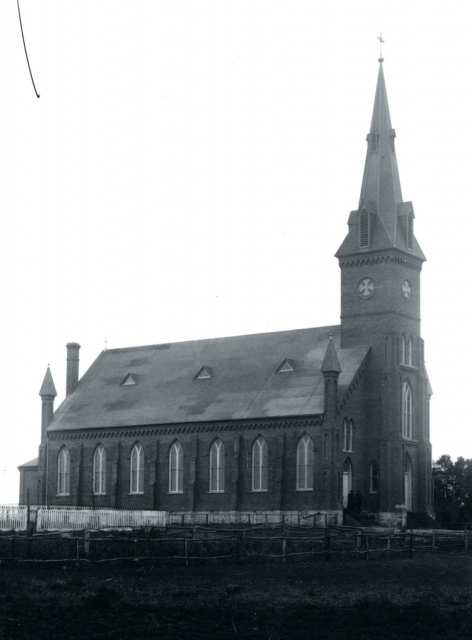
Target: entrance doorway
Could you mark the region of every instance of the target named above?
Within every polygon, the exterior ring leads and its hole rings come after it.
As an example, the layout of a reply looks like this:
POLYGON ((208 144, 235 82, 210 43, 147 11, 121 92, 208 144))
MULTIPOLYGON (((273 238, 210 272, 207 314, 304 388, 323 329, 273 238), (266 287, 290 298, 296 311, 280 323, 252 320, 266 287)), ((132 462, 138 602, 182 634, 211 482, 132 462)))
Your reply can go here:
POLYGON ((405 503, 407 511, 412 511, 412 476, 411 463, 408 456, 405 456, 404 473, 404 481, 405 503))
POLYGON ((348 495, 352 488, 352 468, 349 460, 345 460, 343 467, 343 507, 347 509, 348 501, 348 495))

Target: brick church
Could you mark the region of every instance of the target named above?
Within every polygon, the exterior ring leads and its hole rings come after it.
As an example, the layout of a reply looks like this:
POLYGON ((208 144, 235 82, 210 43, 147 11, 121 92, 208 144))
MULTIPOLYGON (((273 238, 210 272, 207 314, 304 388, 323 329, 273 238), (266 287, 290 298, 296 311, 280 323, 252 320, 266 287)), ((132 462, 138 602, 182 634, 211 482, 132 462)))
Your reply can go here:
POLYGON ((424 345, 420 331, 420 277, 425 257, 415 237, 413 204, 402 199, 395 145, 395 132, 391 124, 381 57, 359 205, 349 216, 347 234, 336 254, 341 271, 341 325, 186 342, 104 350, 84 375, 79 378, 79 343, 67 344, 67 396, 54 412, 55 386, 48 367, 41 389, 41 441, 38 458, 20 466, 20 503, 41 504, 147 509, 153 508, 186 515, 193 522, 217 513, 222 521, 239 521, 249 514, 262 513, 271 521, 292 520, 296 515, 322 514, 328 521, 341 523, 350 489, 363 493, 363 510, 377 513, 380 522, 391 523, 401 510, 432 513, 431 448, 429 437, 429 404, 432 393, 424 363, 424 345))

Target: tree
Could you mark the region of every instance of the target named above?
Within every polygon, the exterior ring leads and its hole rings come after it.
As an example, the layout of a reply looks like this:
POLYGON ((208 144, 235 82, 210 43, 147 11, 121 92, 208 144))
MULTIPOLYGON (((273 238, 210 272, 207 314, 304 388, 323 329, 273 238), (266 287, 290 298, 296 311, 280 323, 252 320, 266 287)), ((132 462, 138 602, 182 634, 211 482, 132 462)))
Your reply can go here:
POLYGON ((472 521, 472 459, 466 459, 459 457, 454 463, 449 455, 444 455, 434 462, 432 471, 433 477, 435 498, 434 500, 436 516, 439 521, 450 522, 463 522, 472 521))

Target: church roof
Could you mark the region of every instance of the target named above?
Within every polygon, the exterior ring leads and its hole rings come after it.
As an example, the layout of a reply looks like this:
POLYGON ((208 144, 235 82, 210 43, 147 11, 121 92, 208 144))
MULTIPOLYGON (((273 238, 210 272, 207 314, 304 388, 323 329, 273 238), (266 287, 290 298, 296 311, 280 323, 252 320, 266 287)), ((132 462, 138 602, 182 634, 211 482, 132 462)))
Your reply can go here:
POLYGON ((339 378, 339 393, 348 387, 366 356, 369 347, 340 349, 340 326, 325 327, 118 349, 103 351, 82 378, 73 394, 67 397, 55 413, 47 431, 54 431, 114 427, 294 416, 320 415, 324 409, 324 391, 322 365, 332 333, 342 371, 339 378), (203 367, 211 367, 211 378, 195 378, 203 367), (137 384, 122 385, 129 373, 137 384), (292 369, 279 366, 288 360, 292 369))
POLYGON ((22 468, 31 467, 37 467, 38 465, 38 458, 35 458, 19 466, 18 465, 18 469, 22 468))
POLYGON ((414 217, 412 202, 403 202, 395 146, 396 133, 392 127, 387 96, 383 66, 381 57, 370 131, 367 137, 368 146, 358 210, 351 212, 349 219, 349 232, 335 256, 339 257, 354 254, 396 248, 423 261, 426 259, 414 235, 411 250, 407 246, 406 229, 409 212, 414 217), (360 249, 358 240, 359 234, 359 212, 364 209, 368 211, 372 219, 370 244, 367 248, 360 249))
POLYGON ((49 366, 48 366, 39 394, 41 396, 57 396, 57 394, 52 376, 49 366))

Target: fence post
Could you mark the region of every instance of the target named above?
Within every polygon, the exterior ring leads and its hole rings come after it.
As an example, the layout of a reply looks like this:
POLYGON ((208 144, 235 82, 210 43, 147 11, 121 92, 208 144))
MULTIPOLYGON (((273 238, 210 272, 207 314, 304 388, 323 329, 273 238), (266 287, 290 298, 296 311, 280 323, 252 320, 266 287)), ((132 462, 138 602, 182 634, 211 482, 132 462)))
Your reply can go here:
POLYGON ((326 558, 327 561, 330 561, 331 557, 331 538, 330 533, 328 528, 326 529, 325 538, 326 558))
POLYGON ((366 560, 369 560, 369 538, 367 533, 365 533, 365 549, 366 553, 365 554, 366 560))
POLYGON ((85 530, 84 533, 84 545, 85 557, 89 559, 90 543, 90 530, 85 530))
POLYGON ((185 554, 185 566, 188 567, 188 562, 189 564, 188 557, 188 543, 187 539, 184 540, 185 554))
POLYGON ((284 563, 286 563, 287 558, 286 549, 286 545, 287 541, 285 537, 283 537, 282 540, 282 552, 283 556, 282 561, 284 563))
POLYGON ((359 554, 361 550, 361 536, 360 532, 357 532, 356 535, 356 550, 359 554))

